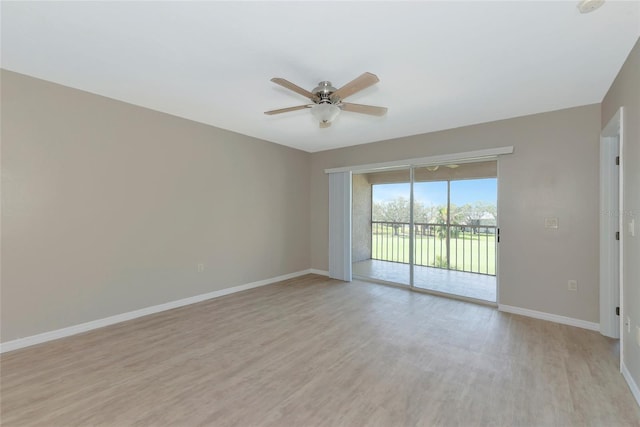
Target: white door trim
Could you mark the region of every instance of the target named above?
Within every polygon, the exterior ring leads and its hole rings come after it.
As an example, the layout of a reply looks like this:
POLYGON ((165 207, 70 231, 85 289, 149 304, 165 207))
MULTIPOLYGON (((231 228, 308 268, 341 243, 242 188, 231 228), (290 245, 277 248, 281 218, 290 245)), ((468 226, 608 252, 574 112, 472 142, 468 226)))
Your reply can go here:
POLYGON ((603 335, 621 339, 620 352, 621 362, 623 361, 624 343, 624 334, 620 334, 624 316, 623 285, 623 250, 624 234, 622 226, 623 199, 622 195, 623 187, 623 160, 622 155, 623 139, 623 107, 621 107, 602 130, 600 141, 600 287, 600 331, 603 335), (615 312, 616 305, 620 307, 622 316, 617 316, 615 312), (620 165, 616 167, 615 162, 616 156, 620 156, 620 165), (619 231, 620 241, 615 241, 615 231, 619 231))

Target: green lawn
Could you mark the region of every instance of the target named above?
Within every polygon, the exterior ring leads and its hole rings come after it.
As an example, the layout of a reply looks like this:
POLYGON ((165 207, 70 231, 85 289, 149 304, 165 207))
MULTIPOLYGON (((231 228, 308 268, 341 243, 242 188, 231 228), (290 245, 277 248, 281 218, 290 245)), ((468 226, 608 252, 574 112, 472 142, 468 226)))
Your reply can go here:
MULTIPOLYGON (((496 251, 495 234, 476 234, 469 232, 459 233, 458 238, 451 238, 451 253, 450 268, 456 270, 495 275, 496 267, 495 257, 496 251)), ((386 232, 372 235, 372 259, 409 263, 409 234, 400 232, 395 235, 390 227, 386 232)), ((446 239, 431 235, 417 235, 415 242, 415 265, 446 268, 447 251, 446 244, 446 239)))

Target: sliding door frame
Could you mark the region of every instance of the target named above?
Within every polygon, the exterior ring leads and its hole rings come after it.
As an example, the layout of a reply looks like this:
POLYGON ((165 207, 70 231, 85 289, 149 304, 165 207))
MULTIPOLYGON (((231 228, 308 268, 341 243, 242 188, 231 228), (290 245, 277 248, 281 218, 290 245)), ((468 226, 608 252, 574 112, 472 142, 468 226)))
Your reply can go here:
POLYGON ((410 185, 409 214, 409 268, 410 270, 409 285, 411 289, 415 289, 414 279, 415 269, 415 258, 415 237, 414 214, 414 166, 410 166, 409 169, 410 185))
MULTIPOLYGON (((439 292, 429 291, 414 287, 414 251, 415 239, 413 235, 414 231, 414 215, 413 211, 414 201, 414 167, 420 167, 433 166, 450 163, 472 163, 489 160, 497 160, 498 190, 498 205, 500 194, 500 165, 499 156, 514 153, 513 145, 495 148, 448 154, 378 163, 350 166, 337 168, 325 169, 325 174, 358 173, 368 173, 388 171, 402 169, 410 169, 410 241, 409 245, 410 253, 410 284, 408 288, 417 291, 438 294, 439 292)), ((491 305, 499 305, 499 271, 500 267, 499 260, 500 246, 498 244, 496 258, 496 282, 497 288, 496 303, 491 305)), ((332 252, 330 244, 329 260, 338 256, 343 256, 343 262, 351 262, 351 250, 346 254, 337 254, 332 252)), ((339 223, 343 224, 351 224, 351 210, 343 211, 350 216, 339 223)), ((460 297, 460 299, 483 303, 482 301, 464 297, 460 297)), ((329 234, 340 232, 330 227, 329 234)), ((350 225, 347 232, 351 233, 350 225)), ((499 225, 499 211, 497 224, 499 225)), ((408 287, 400 284, 397 286, 408 287)), ((351 237, 349 234, 349 242, 351 237)))
POLYGON ((378 172, 404 168, 441 165, 447 163, 472 163, 487 160, 495 160, 501 155, 512 154, 514 150, 513 146, 505 146, 496 148, 449 154, 431 156, 378 163, 349 166, 336 168, 325 169, 326 174, 345 172, 359 173, 378 172))

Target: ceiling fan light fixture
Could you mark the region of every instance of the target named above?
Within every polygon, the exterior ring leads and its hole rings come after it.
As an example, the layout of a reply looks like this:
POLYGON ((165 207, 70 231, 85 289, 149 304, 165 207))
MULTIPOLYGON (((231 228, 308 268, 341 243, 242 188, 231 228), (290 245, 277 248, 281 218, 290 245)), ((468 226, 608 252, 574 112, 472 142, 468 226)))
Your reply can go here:
POLYGON ((311 113, 319 122, 324 123, 329 123, 333 121, 337 117, 340 112, 340 108, 333 104, 329 103, 322 103, 311 106, 311 113))

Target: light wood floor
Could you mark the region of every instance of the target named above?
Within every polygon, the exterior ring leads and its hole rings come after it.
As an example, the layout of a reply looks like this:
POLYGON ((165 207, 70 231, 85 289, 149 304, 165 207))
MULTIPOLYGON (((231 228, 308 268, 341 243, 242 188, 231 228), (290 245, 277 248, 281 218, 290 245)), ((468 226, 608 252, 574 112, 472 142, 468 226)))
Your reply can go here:
POLYGON ((492 308, 375 284, 356 282, 348 284, 316 276, 307 276, 142 318, 88 333, 5 354, 1 358, 2 425, 9 426, 139 425, 284 426, 640 426, 640 411, 617 368, 617 344, 595 332, 498 312, 492 308))

